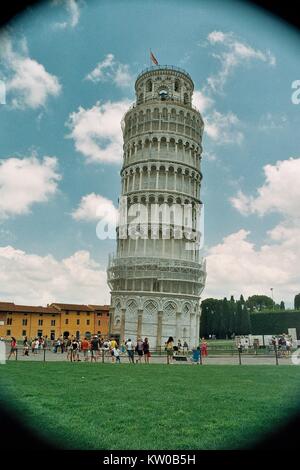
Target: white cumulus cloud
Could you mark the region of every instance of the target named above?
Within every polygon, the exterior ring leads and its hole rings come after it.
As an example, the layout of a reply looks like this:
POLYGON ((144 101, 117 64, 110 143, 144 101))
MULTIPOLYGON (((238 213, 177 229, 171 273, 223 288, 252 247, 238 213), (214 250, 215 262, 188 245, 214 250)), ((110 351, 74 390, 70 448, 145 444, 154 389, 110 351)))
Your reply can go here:
POLYGON ((215 295, 219 296, 230 295, 270 294, 270 287, 274 288, 275 299, 278 303, 282 299, 291 307, 293 303, 293 297, 299 292, 300 280, 299 260, 300 256, 300 190, 299 186, 300 172, 300 158, 280 161, 273 165, 269 164, 264 167, 265 182, 256 191, 255 195, 247 196, 241 191, 230 200, 233 205, 242 215, 255 214, 261 216, 273 212, 281 215, 282 219, 277 225, 266 233, 264 244, 256 246, 248 240, 250 233, 243 229, 224 238, 221 243, 209 249, 207 258, 208 274, 205 296, 215 295))
POLYGON ((11 39, 5 34, 0 35, 0 55, 2 66, 2 73, 6 86, 6 92, 9 99, 9 103, 14 107, 22 109, 29 108, 35 109, 46 105, 47 99, 51 96, 59 96, 62 87, 57 77, 48 72, 43 65, 31 58, 30 58, 26 41, 24 38, 19 45, 18 50, 14 49, 11 39))
POLYGON ((23 251, 10 246, 2 246, 0 250, 0 299, 22 304, 45 305, 52 302, 63 302, 99 304, 109 302, 109 292, 106 280, 106 271, 93 259, 88 251, 77 251, 72 256, 58 260, 51 255, 41 256, 23 251))
POLYGON ((255 197, 254 195, 247 196, 240 190, 237 195, 230 200, 232 204, 240 213, 245 214, 255 213, 262 215, 272 212, 276 212, 288 217, 300 219, 300 158, 291 158, 291 159, 279 161, 275 165, 269 164, 264 167, 265 183, 257 189, 255 197))
POLYGON ((118 209, 114 205, 112 201, 100 195, 93 193, 87 195, 82 197, 78 207, 73 211, 72 216, 75 220, 80 221, 97 221, 102 220, 108 223, 115 225, 117 224, 118 214, 118 209))
POLYGON ((221 145, 231 143, 235 143, 240 144, 243 140, 244 135, 240 128, 241 128, 241 124, 238 118, 234 113, 230 112, 226 114, 223 114, 213 109, 213 111, 205 116, 205 130, 209 138, 216 143, 221 145))
POLYGON ((91 81, 95 83, 111 81, 116 85, 120 87, 127 87, 132 86, 133 80, 128 64, 123 64, 116 60, 113 54, 109 52, 103 60, 99 62, 96 66, 90 73, 86 75, 85 79, 91 81))
POLYGON ((275 66, 276 62, 276 58, 269 50, 263 51, 259 49, 256 49, 246 43, 242 42, 236 38, 232 32, 226 33, 219 31, 212 31, 207 37, 208 43, 212 46, 217 46, 223 48, 220 52, 211 54, 220 62, 220 68, 217 74, 210 76, 207 80, 209 87, 215 92, 222 92, 227 81, 237 67, 247 65, 252 61, 260 61, 265 63, 270 66, 275 66))
POLYGON ((249 232, 243 229, 224 238, 221 243, 209 249, 207 257, 207 283, 202 297, 221 297, 233 295, 238 298, 242 294, 246 296, 257 294, 270 295, 270 288, 273 286, 275 302, 285 301, 287 305, 292 306, 295 293, 299 293, 300 279, 300 272, 298 267, 300 254, 300 229, 295 227, 286 228, 281 225, 269 233, 267 243, 258 248, 248 240, 249 232))
POLYGON ((128 109, 130 103, 127 99, 119 102, 107 102, 102 104, 98 101, 92 108, 86 109, 79 107, 78 111, 70 114, 67 124, 71 132, 68 137, 73 139, 76 150, 86 157, 88 163, 97 162, 114 163, 118 164, 122 159, 123 139, 122 141, 121 121, 123 116, 128 109))
POLYGON ((58 22, 54 24, 54 27, 57 28, 64 29, 68 27, 74 28, 78 24, 80 17, 80 9, 77 1, 75 0, 54 0, 52 5, 62 5, 66 10, 69 16, 68 20, 63 22, 58 22))
POLYGON ((61 178, 57 171, 57 158, 45 156, 41 161, 35 156, 25 158, 8 158, 0 161, 0 219, 15 215, 25 214, 29 212, 33 203, 45 202, 53 195, 57 192, 58 182, 61 178))

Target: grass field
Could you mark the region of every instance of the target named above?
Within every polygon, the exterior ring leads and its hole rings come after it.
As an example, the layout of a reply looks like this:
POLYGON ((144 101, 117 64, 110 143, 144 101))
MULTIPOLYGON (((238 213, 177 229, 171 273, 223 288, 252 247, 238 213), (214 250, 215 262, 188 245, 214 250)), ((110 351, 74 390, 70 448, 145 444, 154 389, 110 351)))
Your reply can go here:
POLYGON ((128 365, 69 363, 21 363, 13 362, 0 367, 0 391, 1 401, 7 400, 11 407, 22 413, 23 419, 39 432, 56 441, 64 448, 93 449, 208 449, 246 447, 249 442, 280 423, 283 418, 287 418, 299 404, 300 368, 295 366, 238 366, 128 365))

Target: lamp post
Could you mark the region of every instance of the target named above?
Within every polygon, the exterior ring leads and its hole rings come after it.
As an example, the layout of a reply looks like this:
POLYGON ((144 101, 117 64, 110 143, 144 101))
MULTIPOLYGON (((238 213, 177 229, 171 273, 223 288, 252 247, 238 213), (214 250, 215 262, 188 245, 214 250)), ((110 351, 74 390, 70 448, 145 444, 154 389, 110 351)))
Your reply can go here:
POLYGON ((273 292, 273 288, 270 288, 272 295, 273 307, 273 311, 274 309, 274 301, 273 292))

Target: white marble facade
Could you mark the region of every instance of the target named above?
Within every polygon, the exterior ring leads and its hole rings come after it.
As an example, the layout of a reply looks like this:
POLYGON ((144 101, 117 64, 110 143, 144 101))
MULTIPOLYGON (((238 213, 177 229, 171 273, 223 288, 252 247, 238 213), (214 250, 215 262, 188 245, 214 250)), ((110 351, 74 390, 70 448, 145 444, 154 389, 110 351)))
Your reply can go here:
MULTIPOLYGON (((135 87, 137 100, 124 117, 122 124, 124 144, 123 166, 121 172, 121 195, 126 198, 126 205, 128 210, 138 203, 146 207, 150 215, 153 204, 183 207, 188 205, 191 209, 191 233, 196 231, 199 215, 197 208, 201 207, 200 192, 202 175, 200 169, 202 146, 203 123, 200 113, 191 105, 194 86, 191 77, 180 68, 164 66, 154 66, 142 72, 136 80, 135 87)), ((199 251, 192 247, 196 244, 188 235, 178 236, 184 224, 184 216, 178 219, 172 219, 167 237, 164 231, 164 226, 158 222, 154 232, 142 228, 140 236, 133 238, 121 235, 121 227, 117 232, 117 247, 116 254, 110 257, 108 268, 108 283, 111 289, 111 307, 110 334, 120 335, 121 340, 131 338, 135 340, 139 336, 149 338, 151 347, 163 346, 169 336, 173 336, 176 340, 187 341, 190 346, 196 345, 199 338, 200 312, 200 296, 205 284, 205 264, 199 256, 199 251)))

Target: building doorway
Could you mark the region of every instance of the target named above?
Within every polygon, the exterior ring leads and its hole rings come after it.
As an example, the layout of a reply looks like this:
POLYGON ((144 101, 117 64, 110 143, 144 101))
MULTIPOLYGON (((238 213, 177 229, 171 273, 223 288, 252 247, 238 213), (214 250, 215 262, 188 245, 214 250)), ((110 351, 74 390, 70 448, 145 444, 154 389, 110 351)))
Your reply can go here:
POLYGON ((70 332, 69 331, 65 331, 63 334, 63 338, 66 339, 70 336, 70 332))

